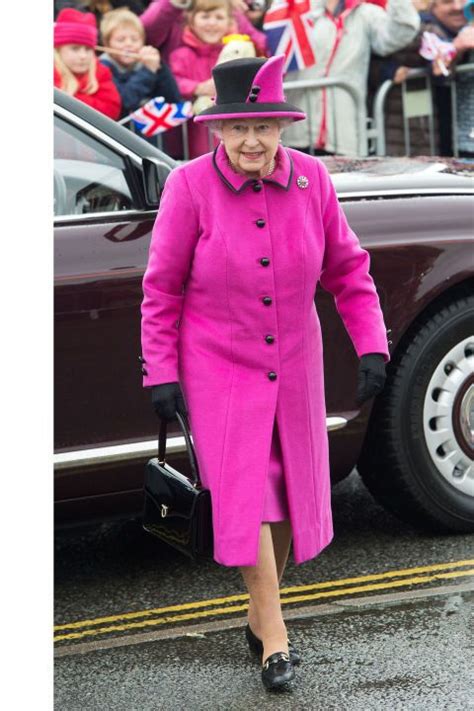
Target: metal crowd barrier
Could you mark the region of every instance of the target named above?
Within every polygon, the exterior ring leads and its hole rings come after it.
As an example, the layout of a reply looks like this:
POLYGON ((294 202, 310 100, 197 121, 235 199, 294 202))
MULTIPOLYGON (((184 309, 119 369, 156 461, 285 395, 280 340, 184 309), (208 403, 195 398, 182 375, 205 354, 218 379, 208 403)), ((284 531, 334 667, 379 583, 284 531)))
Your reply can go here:
MULTIPOLYGON (((366 114, 363 98, 358 90, 345 80, 337 77, 331 78, 327 77, 314 80, 306 80, 285 82, 283 86, 285 91, 299 90, 304 92, 304 101, 309 124, 309 135, 314 138, 309 147, 310 153, 314 155, 315 128, 313 132, 312 120, 313 112, 311 106, 311 98, 315 91, 327 88, 339 88, 347 92, 353 101, 356 113, 357 144, 360 155, 366 155, 368 146, 367 139, 366 114)), ((183 151, 183 160, 189 160, 189 144, 187 123, 181 124, 183 151)), ((163 151, 163 134, 157 134, 151 142, 163 151)), ((129 116, 127 116, 118 122, 123 125, 128 125, 131 130, 135 131, 134 125, 129 116)), ((209 131, 209 150, 213 149, 212 135, 209 131)))
MULTIPOLYGON (((429 133, 430 154, 435 155, 435 136, 433 90, 433 78, 429 69, 410 69, 406 80, 399 85, 390 80, 385 81, 376 92, 373 107, 373 117, 367 117, 364 99, 358 90, 341 77, 328 77, 311 80, 289 81, 284 83, 284 92, 302 91, 309 127, 309 136, 314 138, 310 142, 309 151, 314 154, 315 131, 313 113, 311 106, 312 97, 317 90, 337 88, 347 92, 355 107, 358 154, 363 157, 369 153, 369 144, 377 156, 386 156, 385 110, 387 97, 394 86, 401 86, 405 153, 408 157, 411 151, 410 132, 410 119, 425 117, 428 123, 429 133), (423 88, 410 89, 410 83, 421 79, 425 82, 423 88)), ((451 87, 453 130, 453 155, 458 156, 457 136, 456 75, 474 71, 474 62, 453 68, 451 76, 444 84, 451 87)), ((189 160, 189 144, 187 122, 180 126, 183 149, 183 160, 189 160)), ((163 150, 163 133, 152 138, 154 145, 163 150)), ((131 130, 135 130, 129 116, 118 123, 129 124, 131 130)), ((213 150, 213 138, 209 131, 209 150, 213 150)))
POLYGON ((311 103, 311 96, 315 90, 320 90, 326 88, 339 88, 347 92, 353 101, 356 113, 356 117, 357 123, 356 127, 358 152, 362 156, 367 154, 368 146, 368 140, 366 120, 366 111, 363 98, 358 90, 352 85, 342 78, 338 77, 326 77, 313 80, 305 80, 284 82, 283 87, 285 92, 293 90, 303 90, 308 124, 309 122, 309 136, 314 138, 310 143, 310 153, 314 154, 314 150, 315 132, 313 132, 311 103))
MULTIPOLYGON (((403 121, 405 148, 406 155, 410 155, 410 144, 409 119, 424 116, 428 117, 430 148, 430 154, 434 156, 434 121, 431 74, 422 68, 410 70, 406 80, 401 83, 402 99, 403 121), (415 79, 423 79, 425 83, 425 89, 413 91, 408 91, 407 84, 415 79)), ((375 96, 373 110, 374 127, 373 132, 375 139, 376 148, 375 152, 377 156, 386 156, 385 119, 385 103, 390 90, 397 85, 391 79, 382 83, 375 96)))
MULTIPOLYGON (((390 80, 385 81, 378 90, 375 96, 373 108, 373 121, 374 127, 368 134, 375 139, 375 152, 377 156, 386 156, 385 109, 386 99, 393 86, 401 86, 405 151, 407 157, 411 154, 410 131, 410 120, 414 118, 427 117, 429 132, 430 154, 435 155, 434 103, 433 98, 433 77, 430 69, 420 68, 418 69, 410 69, 406 80, 399 85, 390 80), (424 80, 426 86, 422 89, 410 90, 409 84, 420 79, 424 80)), ((474 72, 474 62, 454 67, 450 77, 445 79, 443 85, 450 87, 451 93, 452 117, 452 134, 453 152, 456 158, 459 154, 457 136, 457 126, 458 122, 456 94, 457 90, 456 77, 460 74, 474 72)))
MULTIPOLYGON (((455 157, 459 157, 458 142, 458 124, 457 101, 457 83, 455 80, 457 75, 461 75, 465 74, 474 73, 474 62, 457 66, 455 72, 454 79, 451 83, 452 122, 452 130, 453 152, 455 157)), ((472 126, 471 133, 471 137, 474 139, 474 119, 474 115, 471 115, 472 126)))

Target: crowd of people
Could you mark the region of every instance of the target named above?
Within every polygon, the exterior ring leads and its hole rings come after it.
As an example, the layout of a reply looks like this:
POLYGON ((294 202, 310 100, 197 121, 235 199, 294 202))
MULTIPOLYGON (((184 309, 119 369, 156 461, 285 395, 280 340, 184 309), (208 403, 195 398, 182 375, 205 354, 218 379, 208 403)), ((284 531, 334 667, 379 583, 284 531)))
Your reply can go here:
MULTIPOLYGON (((56 0, 54 7, 54 85, 117 121, 122 119, 151 99, 160 96, 167 102, 191 101, 197 114, 216 93, 211 71, 215 65, 233 56, 226 48, 232 41, 244 56, 272 56, 264 29, 265 16, 272 6, 272 0, 56 0)), ((405 81, 411 68, 425 67, 433 74, 434 100, 437 116, 437 154, 449 156, 454 152, 450 80, 457 67, 474 61, 474 0, 306 0, 302 0, 310 18, 308 35, 315 62, 299 70, 286 72, 286 81, 332 77, 341 78, 355 88, 368 107, 378 87, 388 78, 398 85, 405 81), (426 31, 440 41, 429 60, 420 54, 426 31)), ((285 132, 285 144, 307 152, 353 156, 361 153, 357 140, 357 113, 351 97, 342 89, 322 90, 312 93, 309 107, 298 89, 288 92, 291 102, 309 108, 309 121, 293 123, 285 132)), ((474 72, 456 74, 457 128, 457 149, 463 156, 474 157, 474 72)), ((388 153, 403 154, 404 146, 397 133, 401 126, 401 102, 393 91, 387 106, 388 153)), ((190 157, 201 155, 211 148, 207 131, 201 125, 188 121, 190 157)), ((421 121, 418 141, 413 148, 426 153, 426 132, 421 121)), ((171 139, 168 150, 177 157, 183 146, 171 139)))

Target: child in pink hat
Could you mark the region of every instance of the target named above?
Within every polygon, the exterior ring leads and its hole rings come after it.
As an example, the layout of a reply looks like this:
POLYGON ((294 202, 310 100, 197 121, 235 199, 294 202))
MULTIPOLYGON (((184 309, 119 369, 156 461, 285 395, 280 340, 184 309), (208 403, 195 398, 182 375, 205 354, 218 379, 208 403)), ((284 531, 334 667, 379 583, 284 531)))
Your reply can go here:
POLYGON ((113 119, 118 119, 121 111, 121 100, 112 78, 109 68, 101 64, 97 61, 94 49, 97 44, 98 34, 95 16, 91 13, 84 13, 72 8, 65 8, 58 14, 54 28, 54 85, 79 100, 85 103, 113 119))
MULTIPOLYGON (((183 45, 174 50, 170 56, 170 66, 183 98, 194 101, 199 97, 213 97, 215 93, 215 88, 212 76, 212 70, 216 64, 223 47, 222 38, 229 33, 233 27, 232 10, 230 0, 195 0, 192 7, 187 14, 187 23, 183 31, 182 40, 183 45)), ((190 157, 194 158, 212 150, 207 129, 190 123, 188 127, 190 157)))

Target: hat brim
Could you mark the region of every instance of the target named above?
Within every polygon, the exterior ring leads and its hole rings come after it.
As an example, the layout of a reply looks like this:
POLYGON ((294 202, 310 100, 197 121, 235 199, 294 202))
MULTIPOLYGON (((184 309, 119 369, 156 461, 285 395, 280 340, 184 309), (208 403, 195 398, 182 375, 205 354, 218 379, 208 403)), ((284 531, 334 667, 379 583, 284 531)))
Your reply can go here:
POLYGON ((242 118, 288 118, 297 121, 306 119, 306 115, 302 110, 297 107, 285 102, 279 103, 232 103, 220 105, 215 105, 203 111, 194 117, 194 122, 203 122, 213 120, 220 120, 242 118))

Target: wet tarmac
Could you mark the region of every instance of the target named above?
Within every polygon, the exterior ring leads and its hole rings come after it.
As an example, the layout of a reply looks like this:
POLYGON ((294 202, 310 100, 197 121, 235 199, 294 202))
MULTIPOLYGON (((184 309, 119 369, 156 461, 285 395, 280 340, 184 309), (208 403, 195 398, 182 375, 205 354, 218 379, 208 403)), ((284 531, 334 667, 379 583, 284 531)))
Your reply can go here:
MULTIPOLYGON (((271 695, 262 688, 258 661, 251 657, 243 639, 243 613, 213 617, 147 629, 59 642, 55 664, 56 711, 122 711, 222 709, 228 711, 267 708, 308 710, 461 711, 474 708, 474 590, 473 577, 461 577, 465 570, 455 564, 474 558, 474 536, 464 535, 443 536, 419 531, 395 519, 374 502, 355 473, 332 491, 336 539, 318 558, 302 566, 288 565, 283 586, 319 585, 353 577, 440 564, 452 569, 443 580, 377 591, 362 595, 312 601, 305 607, 291 604, 284 607, 291 639, 305 657, 292 692, 271 695)), ((245 592, 238 572, 206 561, 198 566, 159 544, 132 522, 107 525, 79 534, 58 534, 55 547, 55 620, 58 625, 110 615, 120 615, 245 592)))
MULTIPOLYGON (((243 583, 237 570, 218 565, 211 560, 194 564, 144 532, 136 522, 103 525, 80 535, 57 534, 55 550, 55 622, 59 624, 81 619, 155 607, 244 592, 243 583)), ((290 559, 283 581, 283 585, 300 585, 321 580, 328 580, 474 557, 474 535, 445 535, 422 532, 396 519, 375 502, 355 472, 333 489, 332 500, 335 535, 333 542, 316 558, 297 567, 290 559)))
POLYGON ((269 708, 294 710, 407 711, 462 711, 474 708, 473 615, 474 591, 402 603, 292 621, 288 626, 291 639, 304 656, 292 691, 278 694, 266 692, 261 683, 258 662, 246 648, 242 628, 178 638, 56 659, 56 709, 63 711, 111 709, 122 711, 224 709, 228 711, 243 711, 250 708, 269 708))

